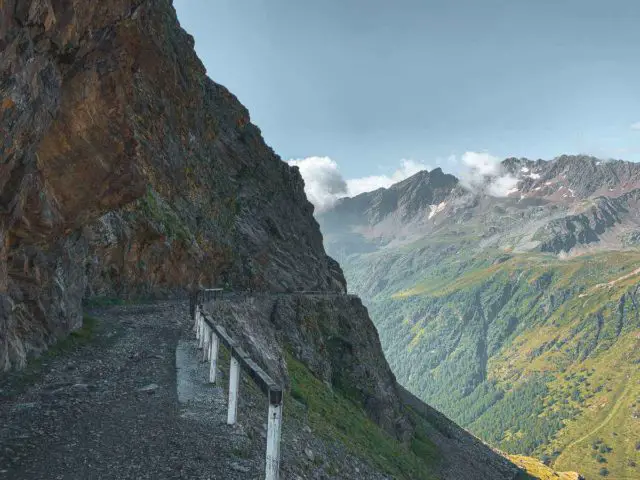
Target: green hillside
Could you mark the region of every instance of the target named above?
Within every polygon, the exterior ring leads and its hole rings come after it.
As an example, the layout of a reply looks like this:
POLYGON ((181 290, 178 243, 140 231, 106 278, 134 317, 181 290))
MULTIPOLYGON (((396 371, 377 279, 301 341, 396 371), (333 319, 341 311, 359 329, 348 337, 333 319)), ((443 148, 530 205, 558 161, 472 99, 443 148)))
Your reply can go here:
MULTIPOLYGON (((399 278, 367 302, 378 327, 385 352, 401 384, 491 444, 507 452, 531 455, 553 461, 556 470, 576 470, 590 478, 598 478, 605 467, 610 478, 640 478, 640 450, 640 369, 640 323, 637 292, 640 287, 640 250, 585 254, 564 260, 552 255, 537 253, 516 254, 494 251, 471 256, 450 255, 426 268, 423 264, 414 275, 392 255, 373 254, 358 263, 363 269, 384 268, 392 280, 396 264, 399 278), (396 284, 404 284, 402 289, 392 291, 396 284)), ((352 282, 363 276, 352 263, 346 269, 352 282)))
POLYGON ((343 200, 318 216, 327 249, 343 266, 350 290, 363 298, 378 329, 385 354, 401 385, 491 445, 513 455, 520 455, 535 471, 536 457, 554 471, 579 472, 587 478, 640 479, 640 296, 640 163, 564 155, 551 160, 504 159, 497 176, 485 175, 482 185, 470 186, 437 170, 419 173, 386 189, 343 200), (504 197, 493 193, 489 186, 507 176, 515 185, 504 197))
POLYGON ((430 440, 423 435, 414 436, 408 445, 403 445, 387 434, 367 416, 357 404, 351 401, 338 391, 333 390, 315 377, 305 366, 288 354, 287 364, 291 378, 291 395, 297 402, 291 402, 291 415, 297 418, 305 418, 315 431, 328 441, 341 440, 352 453, 368 460, 379 469, 399 479, 432 480, 436 478, 434 465, 438 457, 437 449, 430 440))

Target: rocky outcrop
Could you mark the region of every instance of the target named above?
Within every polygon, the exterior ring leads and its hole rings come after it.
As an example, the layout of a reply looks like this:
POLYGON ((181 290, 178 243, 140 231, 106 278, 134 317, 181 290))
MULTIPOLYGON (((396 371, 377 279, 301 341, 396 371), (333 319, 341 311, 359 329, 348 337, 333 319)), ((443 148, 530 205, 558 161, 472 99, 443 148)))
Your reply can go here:
POLYGON ((387 189, 381 188, 373 192, 365 193, 352 198, 341 199, 337 204, 322 217, 327 226, 328 232, 332 229, 331 224, 332 220, 340 223, 348 221, 362 225, 374 225, 380 222, 390 215, 396 215, 403 221, 409 221, 422 210, 427 209, 444 201, 458 184, 458 180, 455 176, 444 173, 439 167, 431 171, 422 171, 405 180, 393 185, 387 189))
POLYGON ((341 199, 333 208, 318 215, 327 248, 332 250, 334 256, 343 263, 350 255, 371 252, 394 240, 404 242, 433 230, 433 218, 447 207, 452 209, 454 201, 448 206, 448 200, 458 201, 462 190, 455 176, 444 173, 439 167, 431 171, 423 171, 386 189, 382 188, 353 197, 341 199))
POLYGON ((181 29, 169 0, 108 0, 100 3, 39 0, 0 3, 0 113, 3 131, 0 162, 0 370, 24 364, 26 354, 44 349, 58 335, 81 324, 81 297, 96 295, 168 295, 186 286, 228 283, 232 287, 276 290, 295 289, 344 291, 345 283, 338 265, 325 255, 320 234, 297 169, 287 166, 264 142, 258 128, 251 124, 248 112, 227 89, 209 80, 193 49, 193 39, 181 29))
POLYGON ((402 412, 395 379, 383 355, 377 332, 359 298, 351 295, 313 294, 281 294, 228 297, 211 305, 213 316, 225 325, 250 353, 286 384, 288 379, 285 357, 285 350, 307 366, 314 375, 342 392, 348 397, 362 405, 372 419, 397 438, 406 440, 412 433, 406 417, 402 412))
POLYGON ((619 160, 605 160, 585 155, 562 155, 550 161, 540 160, 535 161, 524 158, 509 158, 501 163, 506 171, 520 179, 519 189, 522 193, 549 196, 553 197, 558 188, 564 186, 565 190, 554 199, 569 201, 601 195, 608 196, 617 196, 634 189, 640 187, 640 165, 634 162, 619 160))
POLYGON ((600 237, 609 229, 617 224, 621 223, 623 218, 628 212, 622 202, 604 197, 599 197, 593 201, 593 206, 578 214, 568 216, 553 220, 548 223, 535 234, 533 238, 540 241, 540 251, 558 253, 562 251, 568 252, 577 245, 586 245, 600 241, 600 237))

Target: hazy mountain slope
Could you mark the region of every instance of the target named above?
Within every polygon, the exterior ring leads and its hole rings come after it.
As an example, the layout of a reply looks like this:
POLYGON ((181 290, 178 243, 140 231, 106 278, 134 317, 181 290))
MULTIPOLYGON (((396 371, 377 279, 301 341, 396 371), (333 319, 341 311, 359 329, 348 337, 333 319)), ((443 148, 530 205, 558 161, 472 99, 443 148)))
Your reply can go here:
MULTIPOLYGON (((482 186, 473 191, 454 184, 435 209, 430 200, 420 202, 399 192, 398 205, 410 200, 417 207, 411 217, 394 231, 379 226, 402 217, 397 210, 378 217, 371 212, 381 191, 342 201, 336 208, 319 216, 328 251, 339 257, 352 290, 363 296, 379 331, 386 355, 401 384, 492 444, 510 452, 557 456, 557 468, 595 475, 605 462, 613 478, 638 475, 636 441, 640 436, 640 423, 637 412, 640 321, 639 317, 640 251, 636 247, 640 223, 638 182, 640 166, 625 162, 606 162, 587 157, 562 157, 550 162, 509 159, 503 162, 501 175, 513 174, 520 180, 507 197, 497 198, 485 194, 482 186), (603 431, 609 435, 601 438, 613 451, 598 453, 590 445, 603 431), (349 251, 341 243, 347 234, 351 240, 349 251), (618 405, 610 419, 608 405, 618 405), (350 218, 366 219, 352 224, 350 218)), ((431 175, 422 173, 421 178, 431 182, 431 175)))

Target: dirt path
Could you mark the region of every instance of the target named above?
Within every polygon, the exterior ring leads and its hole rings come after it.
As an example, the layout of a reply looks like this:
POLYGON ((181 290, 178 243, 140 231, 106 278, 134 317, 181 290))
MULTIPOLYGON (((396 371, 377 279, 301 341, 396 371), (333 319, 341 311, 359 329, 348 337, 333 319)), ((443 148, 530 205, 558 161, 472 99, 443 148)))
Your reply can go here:
POLYGON ((631 272, 616 279, 612 280, 608 282, 595 285, 591 288, 585 293, 579 295, 578 298, 582 298, 587 296, 597 289, 607 287, 611 287, 620 282, 637 275, 640 274, 640 268, 639 268, 631 272))
POLYGON ((596 427, 588 433, 576 440, 572 442, 566 447, 563 449, 563 453, 557 458, 559 459, 563 456, 566 451, 588 439, 597 433, 609 423, 614 417, 622 406, 622 402, 628 393, 632 385, 629 381, 624 390, 609 413, 601 423, 596 427))
MULTIPOLYGON (((93 313, 99 320, 92 341, 71 353, 48 359, 35 375, 15 374, 3 380, 0 386, 0 479, 22 480, 97 479, 166 479, 170 478, 244 480, 262 477, 263 465, 260 429, 263 422, 246 418, 245 423, 254 423, 257 433, 241 426, 226 426, 226 399, 222 386, 189 397, 181 405, 176 387, 176 350, 181 338, 184 357, 193 359, 181 367, 195 377, 199 376, 194 342, 189 343, 191 325, 186 304, 159 303, 145 306, 114 307, 93 313)), ((245 395, 245 405, 254 401, 250 395, 245 395)))
MULTIPOLYGON (((40 366, 22 372, 0 375, 0 480, 141 480, 145 479, 236 480, 264 479, 267 400, 245 373, 241 377, 237 425, 226 426, 229 355, 221 348, 219 381, 215 386, 208 383, 208 365, 201 361, 201 352, 197 349, 187 303, 161 302, 156 304, 112 307, 89 312, 98 321, 91 341, 63 354, 46 357, 40 366)), ((343 444, 318 438, 303 419, 290 414, 291 407, 285 404, 282 446, 281 476, 291 480, 322 479, 384 480, 388 478, 347 452, 343 444)))

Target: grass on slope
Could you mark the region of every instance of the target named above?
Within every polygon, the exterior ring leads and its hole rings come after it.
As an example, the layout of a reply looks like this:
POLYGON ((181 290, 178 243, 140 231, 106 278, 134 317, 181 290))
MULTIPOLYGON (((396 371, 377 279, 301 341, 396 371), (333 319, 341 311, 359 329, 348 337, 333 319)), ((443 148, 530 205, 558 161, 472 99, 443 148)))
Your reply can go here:
POLYGON ((82 326, 78 329, 71 332, 65 337, 61 339, 51 346, 40 358, 41 360, 71 352, 77 348, 90 342, 94 335, 98 320, 93 317, 88 315, 84 315, 82 326))
POLYGON ((556 469, 578 471, 589 478, 640 479, 640 322, 636 296, 640 282, 640 252, 636 250, 591 253, 562 260, 552 255, 534 253, 511 256, 489 252, 474 258, 446 258, 424 274, 422 282, 397 293, 387 306, 375 305, 374 311, 394 320, 376 319, 385 351, 400 380, 446 412, 458 412, 452 417, 459 422, 470 407, 458 408, 482 390, 489 392, 479 400, 494 402, 483 406, 479 421, 465 424, 488 442, 514 453, 526 453, 548 458, 556 469), (499 342, 487 359, 487 376, 478 388, 448 404, 447 378, 472 378, 464 373, 474 366, 476 348, 484 348, 482 341, 499 342), (471 301, 481 314, 478 321, 462 314, 471 301), (527 413, 505 407, 521 404, 523 394, 529 400, 527 413), (532 380, 544 378, 541 388, 532 389, 532 380), (489 326, 485 341, 479 326, 483 323, 489 326), (476 334, 481 338, 478 344, 469 343, 476 334), (421 372, 414 366, 421 362, 424 366, 421 372))
POLYGON ((578 473, 574 472, 557 472, 538 460, 533 458, 519 455, 508 455, 509 460, 520 467, 525 470, 518 480, 530 480, 534 479, 539 480, 577 480, 580 478, 578 473))
POLYGON ((546 449, 549 455, 559 452, 554 463, 555 468, 578 468, 589 479, 607 476, 620 480, 640 478, 640 375, 637 368, 640 363, 640 333, 635 332, 624 337, 616 349, 612 349, 584 362, 580 369, 574 367, 560 377, 554 386, 559 392, 554 392, 554 397, 566 397, 570 387, 574 398, 582 399, 579 416, 568 422, 546 449), (578 385, 569 382, 585 376, 585 372, 594 372, 578 385))
POLYGON ((569 412, 557 434, 550 437, 548 444, 537 449, 535 453, 555 460, 552 466, 560 470, 575 470, 590 478, 640 479, 640 452, 637 448, 640 440, 640 331, 636 328, 615 333, 615 321, 620 314, 618 306, 623 295, 639 283, 637 252, 615 252, 575 258, 557 267, 552 286, 556 291, 569 286, 584 286, 583 292, 568 299, 545 323, 518 336, 511 345, 490 361, 490 376, 500 382, 516 382, 537 373, 544 373, 550 379, 547 383, 548 391, 541 399, 545 406, 543 414, 538 417, 541 421, 561 411, 569 412), (595 318, 599 315, 606 320, 600 328, 595 327, 595 318))
POLYGON ((316 378, 302 363, 287 355, 287 366, 291 381, 290 395, 298 402, 289 402, 291 414, 301 417, 306 417, 308 423, 314 431, 327 440, 339 440, 355 455, 369 461, 377 468, 398 479, 417 480, 430 480, 437 478, 432 474, 437 458, 436 448, 427 438, 418 435, 413 439, 409 448, 403 445, 385 432, 369 418, 361 408, 316 378))
MULTIPOLYGON (((521 254, 509 257, 493 252, 488 252, 481 256, 474 257, 458 276, 451 267, 443 266, 414 287, 395 293, 394 298, 404 298, 414 296, 424 296, 441 297, 482 284, 498 274, 506 275, 510 277, 526 271, 529 283, 534 283, 544 275, 552 274, 558 278, 555 287, 559 289, 570 287, 576 280, 592 286, 584 292, 585 297, 608 291, 608 282, 616 282, 615 286, 621 287, 628 286, 638 281, 640 274, 636 269, 640 262, 640 252, 630 251, 608 252, 577 256, 561 261, 554 255, 538 253, 521 254), (501 256, 505 259, 501 262, 496 260, 501 256)), ((450 263, 455 264, 459 259, 455 259, 450 263)))
MULTIPOLYGON (((571 325, 554 329, 543 328, 530 333, 531 337, 522 343, 518 342, 511 351, 519 354, 509 356, 509 361, 502 364, 499 358, 493 361, 493 367, 503 371, 518 372, 519 376, 526 378, 534 372, 546 371, 550 379, 547 383, 548 390, 540 400, 544 403, 544 413, 538 417, 540 422, 557 412, 570 412, 556 435, 550 437, 549 443, 536 450, 537 454, 557 458, 553 467, 563 470, 578 470, 589 479, 604 477, 619 479, 640 479, 640 451, 635 447, 640 446, 640 358, 640 334, 637 330, 622 335, 610 348, 597 350, 589 357, 572 362, 567 361, 568 351, 552 349, 534 358, 529 355, 554 337, 562 339, 571 337, 571 325)), ((582 341, 578 334, 572 339, 578 343, 582 341)))

